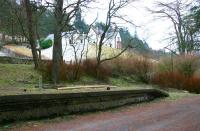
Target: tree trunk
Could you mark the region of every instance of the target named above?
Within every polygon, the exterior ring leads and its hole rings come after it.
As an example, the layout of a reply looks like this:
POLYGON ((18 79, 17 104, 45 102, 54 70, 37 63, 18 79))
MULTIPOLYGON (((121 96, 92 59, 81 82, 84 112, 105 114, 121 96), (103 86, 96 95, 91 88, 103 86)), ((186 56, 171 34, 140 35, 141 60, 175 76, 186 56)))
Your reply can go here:
MULTIPOLYGON (((102 51, 103 41, 105 38, 107 32, 110 26, 110 22, 112 21, 108 20, 107 21, 109 22, 105 24, 107 25, 106 26, 100 38, 99 44, 98 47, 97 61, 96 66, 96 76, 98 79, 99 75, 99 69, 101 65, 101 61, 102 51)), ((108 19, 108 15, 107 18, 108 19)))
POLYGON ((11 31, 12 35, 12 41, 11 39, 12 43, 16 43, 15 42, 14 29, 14 22, 12 18, 11 22, 12 21, 11 31))
POLYGON ((2 37, 2 42, 5 42, 5 34, 3 32, 2 37))
POLYGON ((54 84, 58 84, 59 83, 60 67, 61 63, 63 62, 62 49, 62 29, 63 13, 63 0, 56 0, 55 14, 55 25, 54 38, 53 53, 53 57, 52 74, 52 80, 54 84))
POLYGON ((34 33, 33 28, 33 20, 32 13, 30 5, 30 1, 28 0, 24 0, 24 4, 26 9, 27 20, 28 20, 27 24, 28 28, 29 42, 31 46, 32 54, 35 67, 35 69, 38 69, 39 65, 38 58, 38 56, 36 48, 34 33))

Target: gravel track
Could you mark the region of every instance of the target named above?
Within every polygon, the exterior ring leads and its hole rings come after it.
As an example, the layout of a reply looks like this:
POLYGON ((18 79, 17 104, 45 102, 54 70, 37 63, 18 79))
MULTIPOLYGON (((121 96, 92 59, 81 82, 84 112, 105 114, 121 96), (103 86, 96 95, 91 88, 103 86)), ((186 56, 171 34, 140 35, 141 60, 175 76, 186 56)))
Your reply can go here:
POLYGON ((174 101, 162 101, 154 103, 147 104, 143 104, 140 106, 129 106, 122 109, 111 111, 107 111, 98 113, 82 115, 72 119, 64 121, 52 123, 43 123, 35 127, 27 126, 20 127, 20 129, 14 129, 17 131, 200 131, 200 96, 194 96, 196 97, 183 98, 185 99, 174 101))

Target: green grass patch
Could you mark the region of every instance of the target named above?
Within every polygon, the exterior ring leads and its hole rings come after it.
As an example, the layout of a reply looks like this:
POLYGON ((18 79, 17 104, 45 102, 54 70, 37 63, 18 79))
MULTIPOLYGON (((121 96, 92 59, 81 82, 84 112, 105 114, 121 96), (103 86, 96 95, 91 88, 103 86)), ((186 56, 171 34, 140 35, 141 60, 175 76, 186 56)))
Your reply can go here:
POLYGON ((171 101, 178 100, 184 98, 195 96, 200 96, 197 94, 193 94, 188 92, 178 91, 168 91, 169 95, 170 96, 164 99, 167 100, 173 100, 171 101))
POLYGON ((109 84, 117 86, 122 89, 148 89, 155 88, 151 85, 148 85, 137 81, 135 77, 134 76, 128 77, 130 76, 122 76, 120 77, 110 78, 109 80, 109 84))
POLYGON ((136 84, 139 84, 134 78, 126 76, 122 76, 124 77, 119 77, 111 78, 109 79, 109 83, 113 85, 125 87, 129 87, 136 84))
POLYGON ((20 87, 25 88, 23 87, 27 88, 34 87, 34 86, 38 81, 39 77, 39 73, 36 71, 34 69, 33 65, 17 64, 0 64, 0 89, 4 88, 11 88, 9 87, 16 88, 14 87, 19 88, 20 87))

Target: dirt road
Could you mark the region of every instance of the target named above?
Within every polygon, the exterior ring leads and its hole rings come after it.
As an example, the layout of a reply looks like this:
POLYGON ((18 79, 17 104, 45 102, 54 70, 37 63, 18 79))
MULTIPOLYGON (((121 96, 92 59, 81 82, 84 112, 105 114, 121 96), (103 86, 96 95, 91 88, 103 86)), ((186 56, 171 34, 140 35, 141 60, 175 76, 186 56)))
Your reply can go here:
POLYGON ((73 119, 60 122, 52 123, 44 123, 34 127, 26 126, 20 128, 15 130, 25 131, 23 130, 32 131, 200 131, 200 97, 199 96, 195 97, 186 98, 176 101, 164 101, 148 104, 144 104, 137 106, 129 106, 125 108, 117 110, 97 113, 86 115, 82 115, 73 119))

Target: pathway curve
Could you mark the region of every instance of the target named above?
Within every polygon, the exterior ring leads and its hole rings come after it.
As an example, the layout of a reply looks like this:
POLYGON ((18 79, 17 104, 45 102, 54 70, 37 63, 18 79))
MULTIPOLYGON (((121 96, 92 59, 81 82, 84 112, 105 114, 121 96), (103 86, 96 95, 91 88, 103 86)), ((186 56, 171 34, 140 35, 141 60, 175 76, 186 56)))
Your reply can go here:
POLYGON ((185 98, 181 100, 175 101, 164 101, 148 104, 142 104, 138 106, 129 106, 125 108, 117 110, 97 113, 85 115, 82 115, 73 119, 60 122, 52 123, 45 123, 40 125, 36 127, 30 127, 25 126, 15 130, 40 131, 200 131, 200 96, 194 96, 196 97, 185 98))

